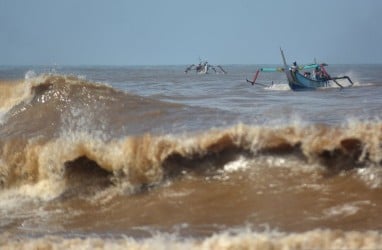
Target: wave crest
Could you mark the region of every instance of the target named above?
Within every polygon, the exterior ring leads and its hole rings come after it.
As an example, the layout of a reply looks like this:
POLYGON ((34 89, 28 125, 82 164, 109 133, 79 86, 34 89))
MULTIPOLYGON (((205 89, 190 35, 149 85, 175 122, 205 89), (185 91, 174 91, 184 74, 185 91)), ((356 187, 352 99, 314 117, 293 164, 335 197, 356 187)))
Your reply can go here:
MULTIPOLYGON (((2 148, 1 153, 2 163, 0 167, 2 184, 5 187, 48 180, 54 183, 62 182, 71 183, 67 188, 74 185, 76 172, 74 168, 84 168, 81 178, 77 178, 79 183, 84 179, 98 179, 106 186, 124 183, 134 190, 138 187, 151 186, 162 182, 166 179, 176 177, 185 171, 201 174, 221 169, 227 164, 243 156, 254 159, 265 155, 284 158, 293 157, 299 159, 300 165, 319 165, 325 167, 328 174, 335 174, 339 172, 372 165, 377 166, 381 164, 381 149, 376 135, 381 133, 381 123, 360 123, 346 128, 323 126, 270 128, 259 126, 249 126, 241 124, 225 129, 216 129, 197 134, 181 135, 156 135, 128 136, 122 139, 105 141, 90 134, 68 132, 55 139, 49 140, 31 140, 27 142, 20 140, 7 141, 2 148)), ((290 168, 300 168, 294 165, 290 168)))

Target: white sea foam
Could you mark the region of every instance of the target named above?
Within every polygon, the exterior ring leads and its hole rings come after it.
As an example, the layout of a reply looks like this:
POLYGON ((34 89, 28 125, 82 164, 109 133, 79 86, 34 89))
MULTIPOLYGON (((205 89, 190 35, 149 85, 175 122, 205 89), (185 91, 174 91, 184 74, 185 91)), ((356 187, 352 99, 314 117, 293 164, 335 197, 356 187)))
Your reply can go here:
POLYGON ((352 202, 331 207, 331 208, 326 209, 323 211, 324 215, 325 218, 344 217, 351 216, 357 213, 361 208, 361 206, 365 205, 369 205, 371 203, 368 201, 355 201, 357 202, 352 202))
POLYGON ((375 231, 359 232, 349 232, 338 230, 315 230, 299 233, 267 232, 257 232, 243 229, 240 233, 223 232, 204 239, 182 238, 172 234, 156 234, 152 237, 138 240, 128 236, 124 236, 116 238, 109 238, 93 236, 91 237, 71 237, 49 236, 35 238, 13 239, 7 234, 0 235, 0 241, 5 249, 29 249, 33 248, 54 249, 154 249, 164 250, 187 249, 204 249, 202 250, 217 249, 221 250, 228 249, 254 249, 267 250, 271 249, 275 250, 280 249, 380 249, 380 244, 382 237, 380 233, 375 231))
POLYGON ((249 167, 248 160, 247 160, 243 157, 239 157, 237 160, 230 162, 224 165, 223 169, 227 172, 234 172, 247 169, 249 167))
POLYGON ((31 79, 36 77, 38 75, 32 70, 28 70, 25 74, 24 79, 27 80, 31 79))
POLYGON ((281 84, 273 84, 268 87, 264 88, 267 90, 271 90, 284 91, 290 91, 290 88, 288 84, 283 84, 279 83, 281 84))

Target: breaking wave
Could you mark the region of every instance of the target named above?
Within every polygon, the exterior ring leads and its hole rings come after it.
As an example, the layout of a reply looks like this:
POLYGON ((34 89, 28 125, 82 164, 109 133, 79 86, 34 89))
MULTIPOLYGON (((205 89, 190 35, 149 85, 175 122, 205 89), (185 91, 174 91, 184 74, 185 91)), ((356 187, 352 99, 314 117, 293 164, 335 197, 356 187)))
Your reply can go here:
POLYGON ((24 239, 22 241, 13 239, 6 235, 0 236, 0 244, 4 247, 8 248, 27 249, 32 248, 77 249, 81 248, 114 249, 149 249, 153 248, 166 249, 259 249, 263 250, 272 249, 379 249, 382 241, 382 237, 379 232, 369 231, 364 233, 356 232, 346 232, 339 230, 315 230, 302 233, 295 233, 289 234, 277 232, 263 233, 259 233, 248 230, 240 233, 221 233, 205 239, 178 239, 173 235, 158 235, 149 239, 141 240, 128 237, 113 238, 113 239, 94 237, 80 238, 82 237, 65 238, 54 236, 47 236, 36 239, 32 238, 24 239))
POLYGON ((161 183, 166 180, 179 176, 185 170, 192 172, 209 171, 223 168, 227 164, 242 156, 254 160, 267 156, 293 157, 298 159, 301 165, 321 166, 331 173, 372 166, 380 166, 382 154, 380 145, 382 128, 380 121, 353 121, 341 126, 316 125, 304 126, 296 124, 274 126, 239 124, 225 128, 210 128, 205 131, 178 133, 150 133, 142 128, 142 123, 155 123, 153 119, 172 122, 170 118, 174 111, 182 109, 181 105, 165 103, 120 92, 107 85, 92 83, 73 76, 51 75, 43 75, 20 82, 4 83, 0 85, 3 90, 1 108, 8 110, 1 126, 2 138, 0 144, 0 182, 2 189, 47 182, 57 191, 56 196, 85 181, 98 183, 104 187, 122 184, 132 191, 161 183))

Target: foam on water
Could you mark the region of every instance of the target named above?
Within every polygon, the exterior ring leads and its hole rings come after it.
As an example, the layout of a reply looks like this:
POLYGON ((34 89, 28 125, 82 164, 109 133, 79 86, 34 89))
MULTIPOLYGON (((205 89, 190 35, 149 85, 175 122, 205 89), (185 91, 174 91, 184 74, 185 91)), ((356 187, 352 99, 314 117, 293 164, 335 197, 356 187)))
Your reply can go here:
POLYGON ((374 231, 358 232, 346 232, 339 230, 317 230, 300 233, 286 233, 274 231, 268 232, 255 232, 249 229, 243 229, 238 233, 225 232, 203 239, 185 239, 179 238, 173 235, 163 234, 157 234, 148 239, 135 239, 127 236, 123 236, 114 238, 102 237, 88 237, 84 238, 80 236, 65 238, 57 236, 47 236, 39 238, 13 239, 7 234, 0 235, 0 244, 3 248, 10 249, 52 248, 57 249, 117 249, 164 249, 168 250, 183 249, 202 249, 209 250, 217 249, 221 250, 230 249, 258 249, 262 250, 293 249, 379 249, 382 243, 382 235, 378 232, 374 231))

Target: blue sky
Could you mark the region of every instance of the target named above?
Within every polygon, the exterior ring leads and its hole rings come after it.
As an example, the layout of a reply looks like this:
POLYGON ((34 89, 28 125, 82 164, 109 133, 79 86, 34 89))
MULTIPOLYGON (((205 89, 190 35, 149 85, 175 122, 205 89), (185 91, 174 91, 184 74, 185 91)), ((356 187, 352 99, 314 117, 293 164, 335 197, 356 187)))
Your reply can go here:
POLYGON ((200 57, 214 64, 247 64, 280 63, 279 46, 283 48, 289 61, 311 62, 313 58, 330 63, 382 63, 382 0, 262 0, 121 0, 0 0, 0 65, 171 65, 196 63, 200 57))

